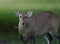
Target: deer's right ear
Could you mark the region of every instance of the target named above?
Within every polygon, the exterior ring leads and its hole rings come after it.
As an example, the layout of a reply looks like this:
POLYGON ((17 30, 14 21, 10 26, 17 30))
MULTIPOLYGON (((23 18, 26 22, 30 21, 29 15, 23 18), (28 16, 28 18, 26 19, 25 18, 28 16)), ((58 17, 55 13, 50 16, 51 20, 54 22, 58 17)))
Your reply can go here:
POLYGON ((27 16, 30 17, 32 16, 32 11, 28 11, 27 16))
POLYGON ((15 11, 15 15, 18 16, 19 16, 20 12, 19 10, 17 11, 15 11))

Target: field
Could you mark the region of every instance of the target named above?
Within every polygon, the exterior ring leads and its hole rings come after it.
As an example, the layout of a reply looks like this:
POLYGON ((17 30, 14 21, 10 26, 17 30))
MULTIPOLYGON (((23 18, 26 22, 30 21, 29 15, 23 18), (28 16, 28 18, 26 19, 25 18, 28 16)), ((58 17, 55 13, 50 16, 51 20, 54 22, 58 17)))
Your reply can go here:
MULTIPOLYGON (((19 10, 22 12, 26 12, 30 10, 34 11, 33 12, 33 16, 34 15, 40 12, 48 10, 53 12, 57 14, 56 15, 60 16, 60 0, 0 0, 0 44, 19 44, 20 43, 19 40, 20 42, 18 30, 17 28, 18 22, 18 17, 16 17, 14 11, 18 9, 19 10)), ((47 44, 45 38, 44 40, 43 36, 39 37, 36 39, 36 44, 47 44)), ((57 39, 53 38, 54 39, 52 43, 53 44, 57 44, 56 40, 57 39)), ((60 27, 59 28, 60 30, 60 27)), ((59 33, 60 33, 60 32, 59 31, 59 33)))

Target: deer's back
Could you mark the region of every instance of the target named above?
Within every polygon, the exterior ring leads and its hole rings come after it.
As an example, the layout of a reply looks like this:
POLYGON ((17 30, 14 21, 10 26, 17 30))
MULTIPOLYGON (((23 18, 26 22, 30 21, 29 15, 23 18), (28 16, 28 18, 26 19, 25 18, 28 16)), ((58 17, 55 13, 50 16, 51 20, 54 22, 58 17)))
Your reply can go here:
MULTIPOLYGON (((45 11, 45 12, 40 13, 32 17, 31 18, 28 22, 29 22, 29 27, 30 27, 32 28, 28 31, 32 30, 30 31, 36 33, 36 35, 38 35, 41 34, 39 35, 46 33, 48 31, 49 31, 50 24, 51 24, 53 20, 56 21, 57 21, 58 17, 57 19, 57 15, 56 17, 55 14, 49 11, 45 11)), ((54 23, 56 23, 55 21, 54 23)))

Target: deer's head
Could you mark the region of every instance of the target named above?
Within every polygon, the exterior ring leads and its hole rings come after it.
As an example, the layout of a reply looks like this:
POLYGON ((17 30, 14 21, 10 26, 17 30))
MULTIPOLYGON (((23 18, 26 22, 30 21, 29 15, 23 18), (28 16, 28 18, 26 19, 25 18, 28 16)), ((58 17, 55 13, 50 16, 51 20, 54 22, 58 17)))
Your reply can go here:
POLYGON ((22 13, 18 10, 16 11, 15 12, 16 16, 20 17, 19 18, 19 29, 23 29, 27 20, 32 16, 32 11, 28 11, 27 13, 22 13))

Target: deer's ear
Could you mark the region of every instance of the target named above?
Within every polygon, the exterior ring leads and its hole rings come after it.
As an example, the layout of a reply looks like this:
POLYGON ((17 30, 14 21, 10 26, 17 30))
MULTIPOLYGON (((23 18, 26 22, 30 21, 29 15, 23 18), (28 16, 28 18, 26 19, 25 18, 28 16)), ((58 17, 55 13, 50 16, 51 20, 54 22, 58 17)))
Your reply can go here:
POLYGON ((18 16, 20 15, 20 11, 18 9, 16 12, 15 10, 15 15, 18 16))
POLYGON ((32 11, 28 11, 27 16, 30 17, 32 16, 32 11))

